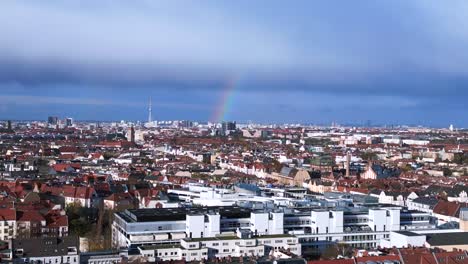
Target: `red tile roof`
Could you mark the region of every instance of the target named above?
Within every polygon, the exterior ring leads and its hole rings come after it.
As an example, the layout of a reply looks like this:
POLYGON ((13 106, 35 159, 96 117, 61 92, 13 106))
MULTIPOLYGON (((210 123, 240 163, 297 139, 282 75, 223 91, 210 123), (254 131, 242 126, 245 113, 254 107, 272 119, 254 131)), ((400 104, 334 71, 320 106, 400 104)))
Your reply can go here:
POLYGON ((0 220, 7 221, 12 221, 16 220, 16 210, 14 209, 0 209, 0 220))

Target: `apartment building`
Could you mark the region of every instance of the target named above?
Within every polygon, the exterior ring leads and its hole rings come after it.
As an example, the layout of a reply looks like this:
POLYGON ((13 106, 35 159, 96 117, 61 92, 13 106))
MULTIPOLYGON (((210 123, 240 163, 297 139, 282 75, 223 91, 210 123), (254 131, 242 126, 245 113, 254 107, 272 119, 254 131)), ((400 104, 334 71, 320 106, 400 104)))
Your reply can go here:
POLYGON ((49 263, 60 264, 64 263, 71 264, 76 264, 80 263, 78 237, 68 236, 67 237, 57 238, 44 238, 22 239, 14 239, 11 243, 12 254, 10 257, 11 263, 49 263))
POLYGON ((44 215, 43 215, 36 211, 21 211, 9 208, 0 209, 0 240, 4 240, 4 241, 15 238, 54 237, 60 237, 68 235, 68 219, 64 212, 59 212, 51 211, 44 215))
POLYGON ((297 238, 291 235, 264 235, 253 237, 251 232, 238 230, 234 236, 226 236, 206 238, 186 238, 181 240, 180 245, 168 244, 164 244, 144 246, 139 247, 140 252, 149 261, 166 260, 164 261, 175 260, 181 260, 192 261, 217 257, 218 258, 229 257, 258 256, 260 257, 268 254, 273 251, 282 250, 298 256, 301 254, 301 248, 297 238))

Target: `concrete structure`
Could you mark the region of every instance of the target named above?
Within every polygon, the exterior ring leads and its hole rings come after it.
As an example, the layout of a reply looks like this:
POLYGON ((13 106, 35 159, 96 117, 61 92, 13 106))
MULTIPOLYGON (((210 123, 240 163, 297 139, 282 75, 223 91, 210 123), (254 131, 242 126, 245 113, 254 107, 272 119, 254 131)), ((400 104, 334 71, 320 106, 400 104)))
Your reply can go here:
POLYGON ((51 263, 62 264, 60 263, 76 264, 80 263, 78 237, 71 237, 53 238, 44 238, 24 239, 12 240, 12 263, 51 263))
MULTIPOLYGON (((172 245, 173 256, 182 256, 184 246, 180 247, 183 240, 212 240, 227 236, 235 236, 239 232, 247 232, 253 240, 265 236, 276 236, 293 235, 303 247, 322 250, 331 244, 342 242, 358 248, 379 247, 382 240, 389 239, 391 232, 407 230, 411 230, 415 232, 434 229, 428 214, 422 212, 403 210, 397 207, 356 208, 352 210, 348 208, 338 209, 321 209, 309 208, 256 210, 240 207, 230 206, 226 207, 184 208, 150 209, 129 210, 115 214, 112 235, 113 245, 118 248, 126 248, 135 249, 143 247, 150 251, 166 249, 167 245, 172 245)), ((204 252, 200 246, 199 256, 204 252)), ((212 256, 218 255, 207 252, 212 256)))

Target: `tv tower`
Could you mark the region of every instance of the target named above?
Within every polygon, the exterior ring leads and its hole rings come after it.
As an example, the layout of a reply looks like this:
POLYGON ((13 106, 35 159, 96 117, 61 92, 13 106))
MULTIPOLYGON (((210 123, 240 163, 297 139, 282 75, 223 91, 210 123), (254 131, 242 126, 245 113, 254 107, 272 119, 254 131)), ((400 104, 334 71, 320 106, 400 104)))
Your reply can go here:
POLYGON ((152 101, 151 96, 149 100, 148 115, 148 123, 151 123, 152 121, 152 101))

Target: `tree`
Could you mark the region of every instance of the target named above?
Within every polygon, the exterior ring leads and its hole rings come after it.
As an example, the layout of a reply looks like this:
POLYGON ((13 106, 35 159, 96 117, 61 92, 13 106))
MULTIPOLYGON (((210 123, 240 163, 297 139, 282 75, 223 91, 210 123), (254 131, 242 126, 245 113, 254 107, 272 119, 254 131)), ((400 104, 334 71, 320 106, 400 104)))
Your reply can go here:
POLYGON ((361 154, 361 158, 364 160, 378 160, 378 157, 376 153, 374 152, 365 152, 361 154))
POLYGON ((321 257, 323 259, 335 259, 340 253, 335 245, 330 245, 322 252, 321 257))
POLYGON ((344 257, 351 257, 353 252, 352 247, 351 247, 343 241, 339 241, 336 246, 338 250, 340 255, 344 257))
POLYGON ((413 170, 412 166, 410 164, 406 164, 406 165, 402 167, 402 171, 405 172, 409 172, 413 170))
POLYGON ((446 176, 451 176, 452 174, 452 170, 446 167, 444 168, 443 169, 443 175, 446 176))
POLYGON ((460 165, 467 164, 468 164, 468 154, 459 153, 455 153, 457 154, 454 154, 454 157, 453 162, 460 165))
POLYGON ((85 221, 81 219, 74 219, 70 221, 70 225, 69 225, 71 232, 72 233, 78 236, 83 237, 89 232, 91 231, 91 225, 85 221))

